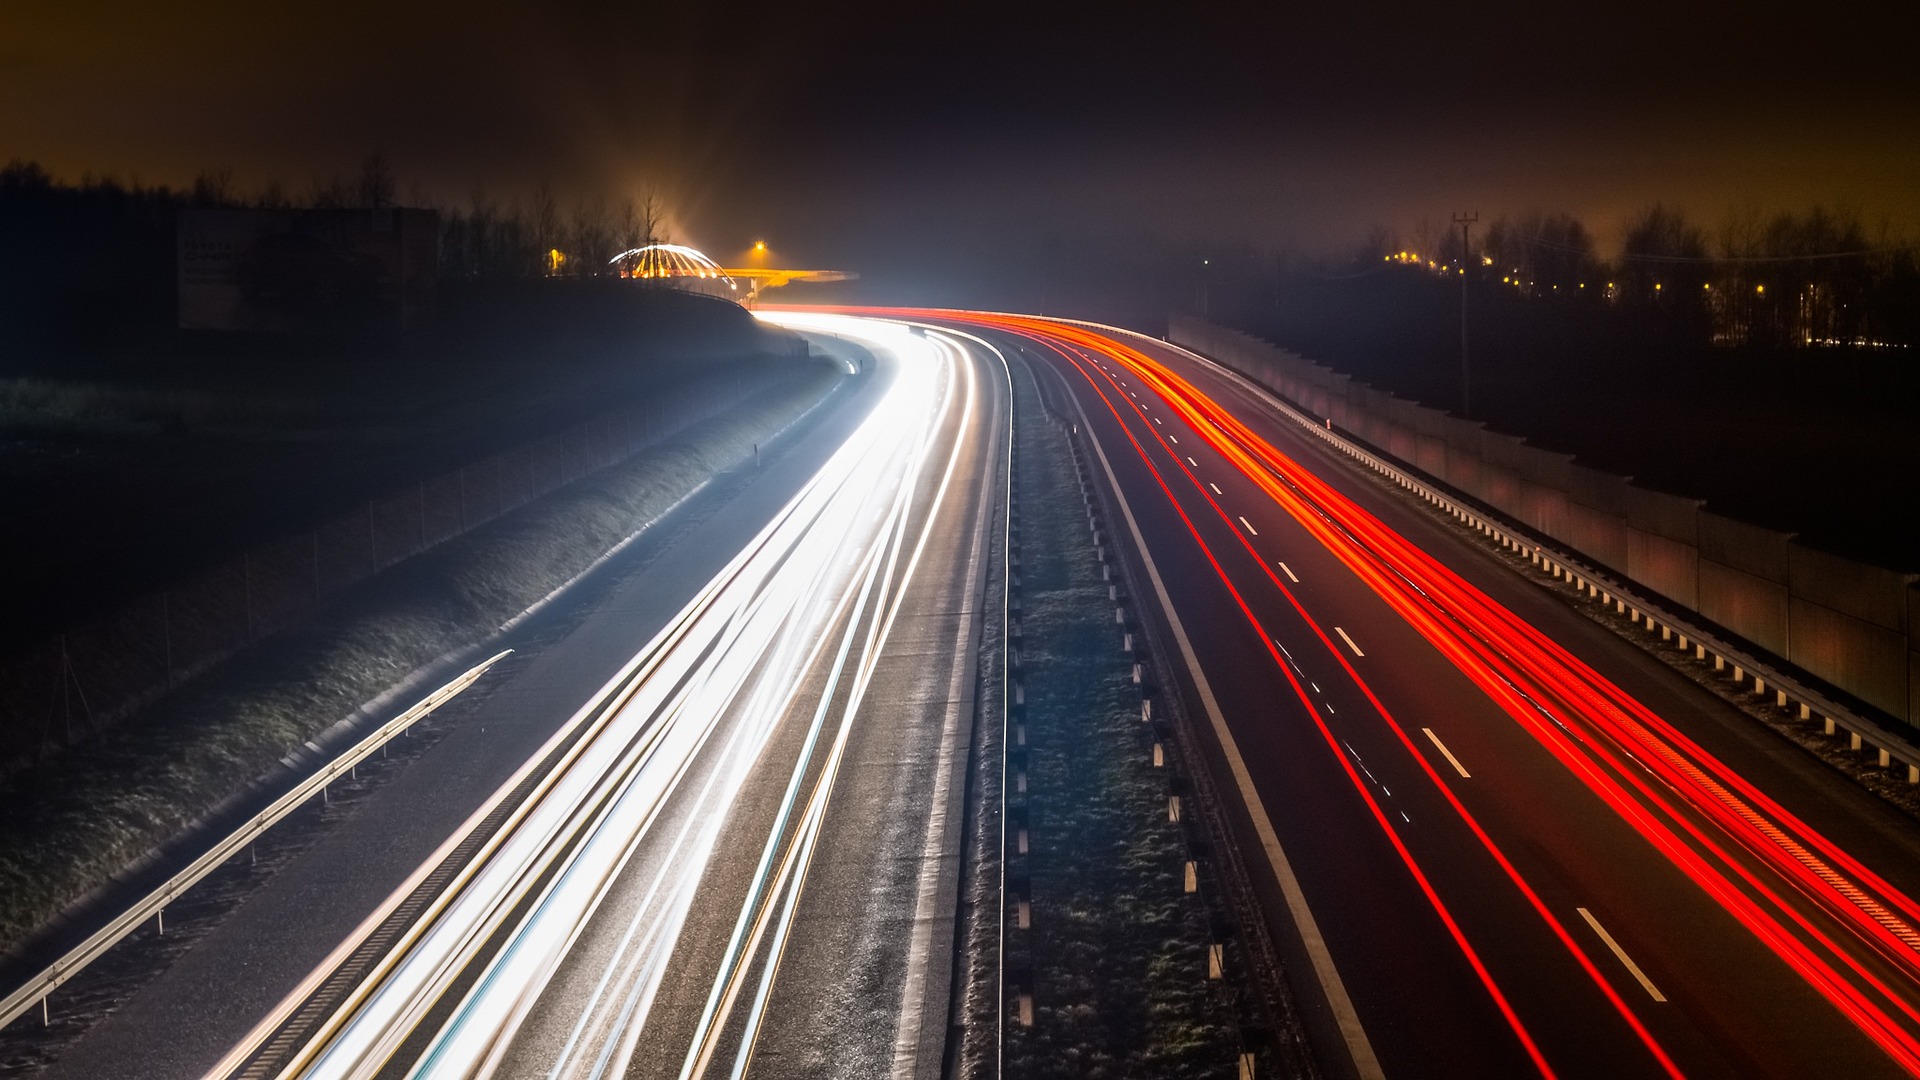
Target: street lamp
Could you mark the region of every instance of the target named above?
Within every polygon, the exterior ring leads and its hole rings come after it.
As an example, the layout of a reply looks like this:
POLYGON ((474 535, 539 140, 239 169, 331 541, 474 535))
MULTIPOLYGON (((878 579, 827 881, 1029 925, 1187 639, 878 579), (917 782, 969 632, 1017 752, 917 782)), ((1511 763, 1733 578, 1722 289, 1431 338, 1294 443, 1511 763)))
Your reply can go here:
POLYGON ((1470 417, 1470 371, 1468 361, 1468 277, 1464 270, 1470 253, 1469 232, 1470 226, 1478 220, 1477 211, 1470 214, 1455 214, 1452 221, 1462 227, 1461 314, 1461 351, 1462 397, 1461 409, 1463 417, 1470 417))

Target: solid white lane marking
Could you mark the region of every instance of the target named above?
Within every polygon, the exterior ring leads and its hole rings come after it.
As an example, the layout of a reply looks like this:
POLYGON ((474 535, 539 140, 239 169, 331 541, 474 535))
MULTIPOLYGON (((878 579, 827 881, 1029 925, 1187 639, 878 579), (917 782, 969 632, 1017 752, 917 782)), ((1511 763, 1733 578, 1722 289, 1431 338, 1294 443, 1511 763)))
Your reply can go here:
POLYGON ((1462 778, 1470 778, 1470 773, 1444 744, 1431 728, 1422 728, 1422 730, 1434 745, 1454 768, 1462 778))
POLYGON ((1238 519, 1245 528, 1249 534, 1256 536, 1258 535, 1257 531, 1244 516, 1239 516, 1238 519))
POLYGON ((1666 1002, 1666 998, 1593 915, 1584 907, 1575 908, 1594 931, 1654 1000, 1658 1002, 1666 1002))
POLYGON ((1216 495, 1224 495, 1223 491, 1215 484, 1209 481, 1209 486, 1216 495))
POLYGON ((1354 653, 1356 657, 1365 657, 1364 653, 1342 627, 1335 626, 1336 632, 1354 653))
POLYGON ((1291 580, 1295 583, 1299 583, 1300 580, 1287 564, 1282 561, 1277 564, 1287 576, 1291 580))
POLYGON ((1194 684, 1267 861, 1282 894, 1353 1065, 1353 1073, 1361 1080, 1384 1080, 1384 1072, 1295 873, 1282 848, 1268 811, 1257 793, 1247 765, 1181 621, 1098 435, 1094 431, 1078 397, 1073 402, 1122 510, 1134 542, 1194 684))
POLYGON ((1189 455, 1186 459, 1192 467, 1198 468, 1197 461, 1189 455))

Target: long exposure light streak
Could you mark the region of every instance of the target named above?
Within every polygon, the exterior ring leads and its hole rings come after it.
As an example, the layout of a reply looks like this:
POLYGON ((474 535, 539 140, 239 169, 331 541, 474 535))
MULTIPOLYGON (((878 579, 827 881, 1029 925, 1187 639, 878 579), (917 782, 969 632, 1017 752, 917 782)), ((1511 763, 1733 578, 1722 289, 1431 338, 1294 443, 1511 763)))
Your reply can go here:
MULTIPOLYGON (((1576 657, 1443 566, 1270 444, 1179 374, 1103 329, 1000 316, 963 316, 958 319, 1027 335, 1078 368, 1122 425, 1183 519, 1187 513, 1152 458, 1163 457, 1261 567, 1267 579, 1302 616, 1426 774, 1669 1072, 1676 1069, 1622 998, 1474 820, 1428 755, 1392 716, 1255 547, 1251 529, 1242 528, 1142 411, 1134 392, 1121 387, 1095 356, 1140 379, 1204 441, 1307 530, 1611 808, 1909 1072, 1920 1073, 1915 990, 1920 981, 1920 912, 1909 898, 1576 657), (1154 455, 1131 433, 1136 427, 1160 446, 1154 455)), ((1238 590, 1216 559, 1213 567, 1237 597, 1238 590)))
MULTIPOLYGON (((432 1037, 408 1071, 413 1077, 484 1076, 496 1071, 545 985, 603 905, 628 920, 548 1075, 594 1077, 623 1074, 735 798, 841 625, 841 640, 786 800, 767 840, 767 853, 787 845, 780 872, 769 881, 764 855, 741 919, 778 895, 790 910, 847 731, 932 521, 914 503, 938 435, 955 411, 971 416, 975 393, 971 367, 949 341, 870 321, 794 318, 789 321, 860 339, 898 359, 889 392, 853 435, 751 543, 461 830, 469 834, 546 755, 577 735, 578 741, 442 898, 427 911, 280 1075, 366 1078, 390 1067, 397 1052, 427 1023, 432 1037), (820 725, 832 707, 841 708, 840 725, 825 770, 813 759, 820 725), (814 785, 796 834, 788 814, 809 771, 814 785), (850 701, 834 700, 850 651, 857 660, 850 701), (616 880, 633 900, 605 905, 616 880)), ((355 943, 350 940, 210 1075, 229 1075, 284 1022, 355 943)), ((364 934, 431 869, 425 866, 360 929, 364 934)), ((951 448, 934 502, 936 513, 955 469, 958 447, 951 448)), ((772 962, 762 973, 761 1000, 772 977, 772 962)))

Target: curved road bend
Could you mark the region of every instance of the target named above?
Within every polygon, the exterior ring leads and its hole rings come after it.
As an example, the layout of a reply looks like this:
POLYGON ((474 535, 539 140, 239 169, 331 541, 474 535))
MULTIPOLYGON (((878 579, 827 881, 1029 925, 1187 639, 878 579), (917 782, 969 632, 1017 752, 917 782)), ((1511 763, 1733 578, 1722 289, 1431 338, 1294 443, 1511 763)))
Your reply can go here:
POLYGON ((873 369, 738 494, 690 522, 581 612, 554 618, 541 649, 469 710, 438 745, 380 789, 61 1059, 54 1076, 629 1074, 730 1071, 742 1059, 773 1076, 785 1061, 836 1054, 871 1074, 914 1070, 944 1036, 946 982, 909 979, 908 965, 944 959, 957 828, 928 796, 958 782, 971 718, 972 629, 1006 424, 1005 373, 997 359, 894 327, 804 327, 829 346, 836 334, 865 343, 873 369), (888 945, 827 956, 811 946, 836 938, 888 945), (843 1034, 854 1001, 867 1038, 850 1052, 843 1034))
MULTIPOLYGON (((1220 725, 1215 765, 1223 790, 1244 796, 1241 843, 1275 871, 1255 881, 1283 945, 1321 1057, 1338 1073, 1394 1076, 1892 1076, 1920 1068, 1920 911, 1920 841, 1913 823, 1497 561, 1466 534, 1336 455, 1237 375, 1157 340, 1107 328, 1005 316, 917 311, 1016 345, 1087 419, 1096 475, 1108 470, 1125 506, 1112 528, 1137 532, 1190 654, 1185 688, 1197 726, 1220 725), (1298 883, 1291 910, 1283 879, 1298 883)), ((1152 584, 1139 606, 1168 631, 1152 584)))

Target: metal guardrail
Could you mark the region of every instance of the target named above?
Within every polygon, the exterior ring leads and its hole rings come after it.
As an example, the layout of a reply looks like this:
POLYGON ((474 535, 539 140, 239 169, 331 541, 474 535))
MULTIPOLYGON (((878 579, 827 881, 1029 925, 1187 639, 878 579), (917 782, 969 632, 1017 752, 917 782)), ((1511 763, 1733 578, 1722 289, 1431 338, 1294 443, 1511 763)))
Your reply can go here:
POLYGON ((48 997, 150 918, 164 919, 164 908, 284 818, 400 734, 472 685, 481 675, 514 650, 506 649, 479 663, 384 724, 254 816, 159 887, 0 1001, 0 1029, 11 1023, 38 1002, 46 1019, 48 997))
POLYGON ((1594 599, 1601 599, 1649 630, 1663 633, 1662 641, 1678 639, 1677 651, 1691 647, 1697 660, 1714 659, 1717 671, 1732 666, 1732 682, 1752 685, 1755 699, 1774 698, 1777 707, 1797 706, 1801 719, 1821 719, 1826 735, 1848 734, 1852 750, 1876 749, 1880 766, 1905 765, 1908 784, 1920 784, 1920 750, 1908 739, 1777 668, 1771 660, 1702 628, 1687 616, 1693 614, 1651 598, 1587 562, 1579 555, 1543 543, 1531 532, 1492 515, 1450 489, 1362 445, 1333 427, 1327 418, 1317 418, 1252 377, 1175 343, 1165 342, 1235 377, 1273 403, 1278 410, 1338 451, 1367 466, 1507 548, 1529 557, 1532 563, 1594 599))

